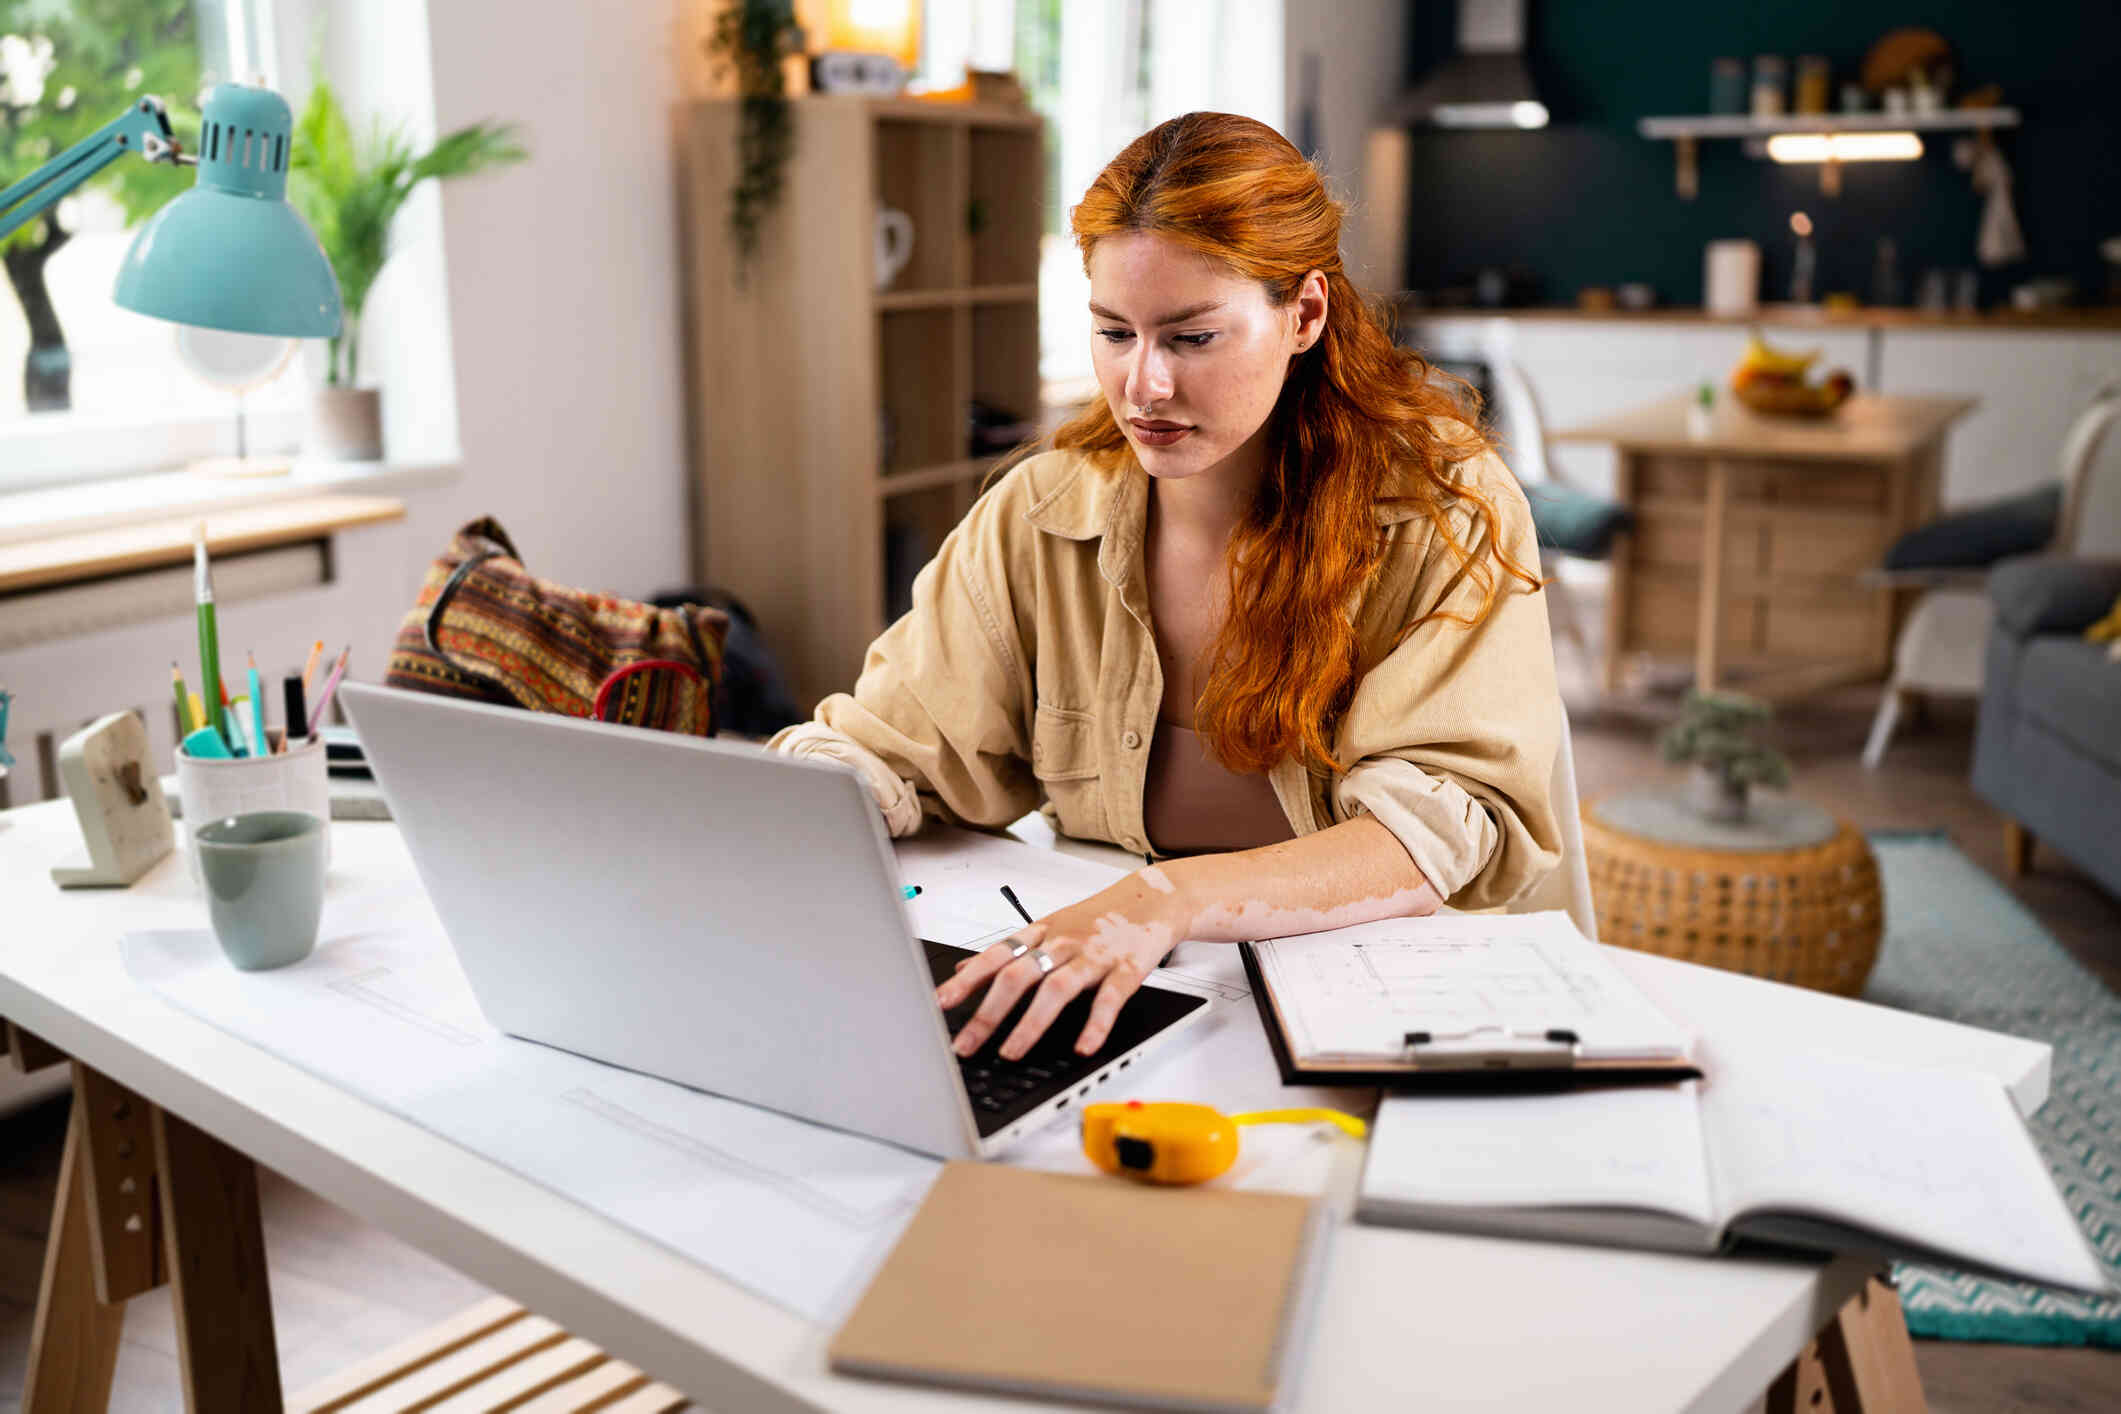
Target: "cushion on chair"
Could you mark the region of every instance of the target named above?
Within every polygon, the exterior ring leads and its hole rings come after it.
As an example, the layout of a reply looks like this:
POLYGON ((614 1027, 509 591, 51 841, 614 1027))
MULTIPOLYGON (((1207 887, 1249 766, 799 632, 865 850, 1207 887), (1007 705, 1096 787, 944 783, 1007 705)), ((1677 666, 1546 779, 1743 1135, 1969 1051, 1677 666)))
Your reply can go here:
POLYGON ((1535 482, 1524 487, 1540 546, 1585 559, 1603 559, 1608 553, 1614 536, 1632 526, 1632 514, 1622 505, 1549 482, 1535 482))
POLYGON ((2078 633, 2100 618, 2121 591, 2121 560, 2057 556, 2027 556, 1998 564, 1989 577, 1989 596, 2000 627, 2020 640, 2041 633, 2078 633))
POLYGON ((1981 567, 2010 556, 2029 554, 2046 549, 2053 540, 2061 510, 2062 486, 2056 481, 2021 494, 1942 516, 1903 535, 1887 551, 1883 566, 1889 571, 1981 567))
POLYGON ((2021 712, 2090 757, 2121 771, 2121 715, 2117 715, 2116 703, 2121 701, 2121 665, 2109 660, 2102 646, 2071 637, 2043 636, 2029 643, 2019 684, 2021 712))

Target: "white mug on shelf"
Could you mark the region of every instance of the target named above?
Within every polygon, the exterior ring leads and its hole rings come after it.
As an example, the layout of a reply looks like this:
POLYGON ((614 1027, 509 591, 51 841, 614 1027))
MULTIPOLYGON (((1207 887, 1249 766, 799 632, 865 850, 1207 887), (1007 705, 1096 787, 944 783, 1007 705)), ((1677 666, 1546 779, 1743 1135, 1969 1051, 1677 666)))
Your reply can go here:
POLYGON ((914 243, 914 225, 911 217, 905 212, 889 207, 879 207, 876 212, 874 241, 875 287, 879 290, 888 289, 910 261, 914 243))

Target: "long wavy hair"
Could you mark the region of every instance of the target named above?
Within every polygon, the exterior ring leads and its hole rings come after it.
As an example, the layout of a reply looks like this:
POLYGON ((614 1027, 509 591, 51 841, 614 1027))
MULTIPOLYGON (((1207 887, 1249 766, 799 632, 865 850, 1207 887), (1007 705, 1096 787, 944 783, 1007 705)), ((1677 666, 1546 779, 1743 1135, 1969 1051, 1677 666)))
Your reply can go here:
MULTIPOLYGON (((1383 320, 1348 279, 1338 253, 1343 213, 1302 153, 1272 128, 1242 116, 1198 111, 1169 120, 1130 143, 1097 177, 1070 218, 1086 272, 1096 243, 1121 233, 1152 232, 1259 281, 1277 308, 1292 302, 1310 270, 1322 272, 1328 293, 1325 327, 1316 344, 1293 359, 1269 426, 1267 469, 1252 504, 1229 542, 1229 614, 1211 646, 1195 722, 1213 754, 1230 770, 1260 772, 1295 754, 1326 772, 1342 771, 1324 732, 1351 700, 1359 668, 1359 643, 1347 609, 1381 563, 1384 545, 1373 515, 1377 503, 1414 500, 1483 591, 1475 615, 1434 611, 1405 626, 1399 638, 1439 616, 1472 627, 1491 610, 1498 591, 1494 563, 1535 590, 1541 582, 1500 547, 1496 509, 1478 490, 1452 479, 1449 468, 1488 449, 1471 389, 1437 375, 1417 353, 1395 344, 1383 320), (1458 537, 1447 514, 1458 503, 1472 509, 1470 545, 1458 537)), ((1142 475, 1108 403, 1099 397, 1055 432, 1053 446, 1083 452, 1108 474, 1142 475)))

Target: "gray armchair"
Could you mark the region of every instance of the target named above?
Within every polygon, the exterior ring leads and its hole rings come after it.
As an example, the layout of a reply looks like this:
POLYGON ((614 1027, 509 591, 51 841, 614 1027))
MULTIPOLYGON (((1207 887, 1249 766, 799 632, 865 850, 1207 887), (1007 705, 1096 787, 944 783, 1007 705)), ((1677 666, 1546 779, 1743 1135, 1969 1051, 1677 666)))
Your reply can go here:
POLYGON ((2121 559, 2037 556, 2005 561, 1990 573, 1988 589, 1994 621, 1987 642, 1972 778, 1975 792, 2005 814, 2006 860, 2013 876, 2028 868, 2034 838, 2044 839, 2108 890, 2121 897, 2121 662, 2110 658, 2105 645, 2086 641, 2082 630, 2105 615, 2121 594, 2121 559))

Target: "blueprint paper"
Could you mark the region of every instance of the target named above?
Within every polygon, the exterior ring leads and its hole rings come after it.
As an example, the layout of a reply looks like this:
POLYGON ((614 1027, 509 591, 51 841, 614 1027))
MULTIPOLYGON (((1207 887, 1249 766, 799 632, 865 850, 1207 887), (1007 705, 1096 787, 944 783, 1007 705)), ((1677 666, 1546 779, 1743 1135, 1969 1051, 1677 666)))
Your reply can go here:
POLYGON ((919 835, 895 843, 902 883, 921 887, 921 894, 907 904, 910 923, 918 937, 957 946, 980 946, 1023 925, 1023 920, 999 890, 1009 885, 1035 919, 1083 900, 1125 877, 1127 871, 1014 840, 971 831, 931 826, 919 835))
POLYGON ((235 971, 207 931, 134 932, 120 944, 127 970, 173 1005, 593 1209, 813 1321, 825 1318, 894 1240, 941 1166, 907 1151, 507 1036, 486 1023, 439 930, 354 931, 324 943, 304 963, 259 974, 235 971))

